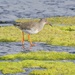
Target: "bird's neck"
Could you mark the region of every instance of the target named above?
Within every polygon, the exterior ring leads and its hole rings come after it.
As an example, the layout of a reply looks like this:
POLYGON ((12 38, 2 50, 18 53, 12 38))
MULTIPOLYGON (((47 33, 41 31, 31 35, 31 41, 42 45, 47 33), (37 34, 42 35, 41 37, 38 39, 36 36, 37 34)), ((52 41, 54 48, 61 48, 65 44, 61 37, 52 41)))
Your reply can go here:
POLYGON ((45 24, 45 22, 39 22, 39 31, 42 30, 45 24))
POLYGON ((44 22, 39 22, 40 24, 39 23, 40 27, 42 27, 43 28, 46 23, 44 22))

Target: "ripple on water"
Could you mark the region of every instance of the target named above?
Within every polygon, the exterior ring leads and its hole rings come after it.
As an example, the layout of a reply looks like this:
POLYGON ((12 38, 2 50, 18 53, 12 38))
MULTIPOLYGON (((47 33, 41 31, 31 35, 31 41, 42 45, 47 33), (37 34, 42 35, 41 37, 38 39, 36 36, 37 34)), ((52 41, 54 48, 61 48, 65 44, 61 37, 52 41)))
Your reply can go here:
POLYGON ((62 1, 58 0, 41 0, 43 1, 39 0, 35 0, 31 1, 32 0, 27 0, 23 1, 25 0, 18 0, 20 1, 16 0, 12 1, 14 0, 7 1, 9 0, 0 0, 0 11, 1 15, 0 19, 10 19, 14 20, 12 19, 23 18, 41 18, 45 17, 58 16, 75 16, 75 0, 60 0, 62 1), (9 15, 7 17, 7 14, 11 14, 9 15))
MULTIPOLYGON (((25 45, 26 49, 23 49, 21 43, 19 42, 7 42, 9 43, 5 42, 0 42, 0 55, 12 54, 17 53, 22 51, 26 51, 26 53, 29 46, 29 42, 25 42, 25 45)), ((37 51, 41 50, 50 51, 56 51, 61 52, 65 51, 66 52, 75 53, 75 47, 71 47, 61 46, 57 46, 49 45, 43 42, 35 42, 36 46, 34 47, 32 47, 31 51, 37 51)))

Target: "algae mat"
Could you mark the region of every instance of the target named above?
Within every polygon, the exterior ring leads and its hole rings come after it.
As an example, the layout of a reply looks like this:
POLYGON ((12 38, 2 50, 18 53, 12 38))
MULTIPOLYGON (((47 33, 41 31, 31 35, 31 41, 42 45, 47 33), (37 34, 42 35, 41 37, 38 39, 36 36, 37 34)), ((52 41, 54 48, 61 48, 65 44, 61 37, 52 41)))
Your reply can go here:
MULTIPOLYGON (((34 52, 41 51, 43 50, 48 52, 52 51, 50 52, 55 51, 60 52, 66 52, 75 53, 75 47, 58 46, 54 46, 46 44, 47 43, 42 42, 38 43, 40 42, 36 42, 34 43, 38 46, 33 47, 31 50, 23 49, 22 48, 21 42, 0 42, 0 56, 3 56, 8 55, 8 59, 9 58, 8 60, 6 56, 6 60, 4 57, 4 60, 0 60, 1 61, 0 64, 2 64, 4 65, 5 64, 10 65, 8 67, 9 68, 11 67, 10 64, 11 66, 12 64, 12 69, 16 66, 17 68, 18 66, 18 70, 14 69, 17 71, 19 70, 20 71, 14 74, 11 74, 14 72, 9 73, 9 69, 8 68, 7 71, 4 70, 5 69, 4 67, 3 72, 1 73, 0 71, 0 75, 30 75, 28 74, 33 75, 45 75, 43 74, 47 75, 51 74, 52 75, 52 74, 55 75, 56 71, 58 75, 59 73, 60 75, 60 73, 64 75, 67 73, 69 73, 66 75, 72 74, 71 72, 75 73, 74 72, 75 69, 74 68, 75 64, 72 62, 75 62, 74 57, 74 53, 72 57, 68 58, 66 57, 66 60, 64 57, 63 60, 57 60, 56 58, 54 62, 52 58, 52 60, 47 60, 47 57, 46 60, 42 61, 41 61, 40 57, 38 60, 37 58, 38 56, 39 55, 35 55, 37 56, 36 58, 35 56, 36 60, 32 58, 31 60, 29 59, 28 58, 30 56, 26 55, 28 56, 26 60, 25 58, 22 59, 21 57, 19 61, 19 59, 10 60, 14 57, 12 56, 11 58, 9 54, 13 54, 13 55, 18 53, 21 52, 29 53, 34 52), (61 72, 56 69, 60 69, 58 68, 62 68, 61 71, 63 72, 61 72), (13 65, 14 63, 18 65, 13 66, 15 65, 13 65), (73 71, 70 71, 71 67, 73 71), (20 67, 24 68, 23 69, 23 70, 19 68, 22 68, 20 67), (52 72, 49 71, 51 70, 50 69, 52 69, 51 71, 52 71, 52 72), (4 72, 6 74, 2 74, 4 72), (23 73, 18 73, 21 72, 23 73), (2 63, 4 62, 4 64, 2 63), (28 63, 28 67, 27 65, 28 63), (51 67, 48 67, 49 66, 51 67), (54 66, 56 67, 53 67, 54 66), (59 66, 61 67, 58 67, 59 66), (22 66, 23 65, 23 67, 22 66)), ((28 47, 29 47, 29 42, 25 42, 25 46, 28 47)), ((43 56, 47 55, 45 53, 41 53, 44 54, 46 55, 43 55, 43 56)), ((53 54, 54 55, 49 54, 52 56, 53 59, 53 55, 56 56, 53 54)), ((57 54, 60 59, 61 59, 60 57, 58 54, 57 54)), ((63 56, 61 56, 62 57, 65 56, 64 54, 63 56)), ((60 55, 61 55, 63 54, 61 53, 60 55)))

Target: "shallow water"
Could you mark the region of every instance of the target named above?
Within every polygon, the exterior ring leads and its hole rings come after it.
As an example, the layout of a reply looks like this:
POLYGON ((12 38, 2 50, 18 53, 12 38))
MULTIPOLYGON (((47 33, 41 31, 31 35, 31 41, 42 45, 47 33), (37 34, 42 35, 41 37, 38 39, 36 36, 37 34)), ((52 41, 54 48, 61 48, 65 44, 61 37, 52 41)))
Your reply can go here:
POLYGON ((14 20, 20 18, 41 18, 45 17, 58 16, 75 16, 75 0, 0 0, 0 20, 14 20))
POLYGON ((36 46, 32 47, 31 51, 30 49, 29 51, 29 42, 25 42, 25 44, 24 44, 26 48, 24 50, 22 47, 21 42, 0 42, 0 56, 7 55, 8 54, 12 54, 21 52, 25 52, 36 51, 42 50, 49 51, 56 51, 61 52, 65 51, 66 52, 75 53, 75 47, 71 47, 61 46, 57 46, 47 45, 46 43, 42 42, 35 42, 36 46))

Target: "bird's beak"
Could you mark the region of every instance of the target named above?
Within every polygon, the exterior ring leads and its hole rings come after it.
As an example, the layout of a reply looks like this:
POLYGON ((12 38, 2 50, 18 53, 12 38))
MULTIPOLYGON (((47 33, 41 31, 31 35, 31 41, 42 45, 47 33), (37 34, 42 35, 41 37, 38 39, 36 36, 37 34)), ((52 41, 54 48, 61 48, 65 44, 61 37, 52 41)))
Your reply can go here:
POLYGON ((50 26, 53 26, 51 25, 53 24, 49 23, 50 26))
POLYGON ((52 24, 47 22, 46 24, 52 26, 52 24))

